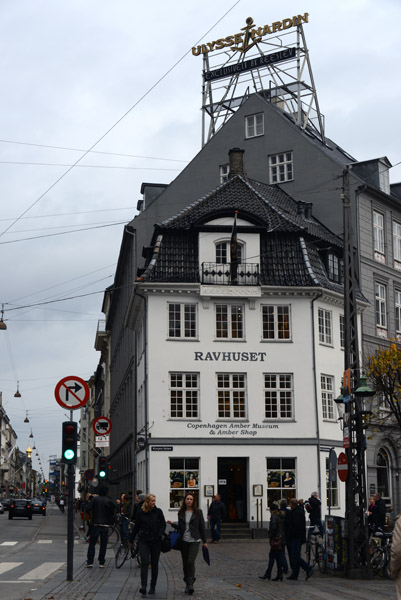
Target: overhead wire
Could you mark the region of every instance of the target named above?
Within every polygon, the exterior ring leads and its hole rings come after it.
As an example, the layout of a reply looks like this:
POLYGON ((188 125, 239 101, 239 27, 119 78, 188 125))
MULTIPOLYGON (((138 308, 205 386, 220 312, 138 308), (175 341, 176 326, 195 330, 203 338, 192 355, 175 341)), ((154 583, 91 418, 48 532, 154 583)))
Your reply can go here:
MULTIPOLYGON (((184 59, 191 51, 190 48, 149 88, 105 133, 99 138, 63 173, 33 202, 22 212, 20 216, 16 219, 4 230, 0 234, 0 238, 8 231, 30 210, 61 181, 104 139, 112 131, 146 98, 184 59)), ((202 35, 200 39, 193 45, 196 46, 211 30, 227 16, 241 0, 237 0, 228 11, 226 11, 222 17, 218 19, 210 29, 202 35)))

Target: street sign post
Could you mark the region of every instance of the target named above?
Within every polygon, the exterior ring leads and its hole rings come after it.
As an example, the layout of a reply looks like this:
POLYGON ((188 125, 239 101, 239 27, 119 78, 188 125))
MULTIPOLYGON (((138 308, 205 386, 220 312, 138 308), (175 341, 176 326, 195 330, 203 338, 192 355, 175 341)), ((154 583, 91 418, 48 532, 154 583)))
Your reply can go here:
POLYGON ((341 452, 338 457, 338 473, 339 479, 343 482, 347 481, 348 475, 348 462, 346 454, 343 452, 341 452))
POLYGON ((57 384, 54 392, 57 403, 63 408, 70 410, 74 410, 82 408, 89 401, 90 391, 87 382, 76 376, 68 376, 60 380, 57 384))

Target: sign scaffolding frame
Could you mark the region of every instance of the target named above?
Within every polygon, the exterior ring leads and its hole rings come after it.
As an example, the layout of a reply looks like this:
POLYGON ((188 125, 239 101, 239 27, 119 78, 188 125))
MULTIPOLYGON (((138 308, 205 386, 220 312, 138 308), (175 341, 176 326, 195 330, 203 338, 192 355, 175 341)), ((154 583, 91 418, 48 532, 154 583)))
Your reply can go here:
POLYGON ((308 128, 325 143, 324 117, 320 111, 317 94, 302 21, 307 22, 308 14, 284 20, 289 22, 289 27, 276 31, 272 36, 270 27, 256 28, 252 18, 248 17, 242 33, 193 49, 193 54, 203 53, 202 93, 202 147, 221 129, 237 109, 244 103, 251 93, 259 93, 268 101, 275 105, 292 118, 297 126, 304 130, 308 128), (217 50, 227 39, 229 47, 217 50), (238 44, 231 43, 231 39, 238 44), (242 46, 237 45, 242 41, 242 46))

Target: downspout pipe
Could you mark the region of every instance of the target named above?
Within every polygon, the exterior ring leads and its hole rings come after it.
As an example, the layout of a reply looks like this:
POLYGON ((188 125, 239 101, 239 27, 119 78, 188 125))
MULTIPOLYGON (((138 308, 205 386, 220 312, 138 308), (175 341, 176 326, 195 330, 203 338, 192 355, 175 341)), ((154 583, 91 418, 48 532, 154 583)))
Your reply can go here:
POLYGON ((321 480, 321 468, 320 445, 320 436, 319 413, 319 406, 317 382, 316 353, 315 323, 315 318, 314 305, 315 301, 319 299, 324 293, 320 292, 311 300, 311 309, 312 331, 312 354, 314 378, 314 391, 315 407, 316 429, 317 451, 318 480, 318 488, 319 498, 321 498, 322 485, 321 480))
MULTIPOLYGON (((148 307, 147 296, 144 295, 135 290, 135 294, 139 297, 143 299, 144 303, 144 417, 145 425, 144 423, 145 437, 145 485, 146 493, 149 493, 149 458, 148 435, 148 307)), ((137 430, 135 436, 135 444, 137 437, 137 430)), ((137 417, 136 419, 136 431, 137 429, 137 417)))

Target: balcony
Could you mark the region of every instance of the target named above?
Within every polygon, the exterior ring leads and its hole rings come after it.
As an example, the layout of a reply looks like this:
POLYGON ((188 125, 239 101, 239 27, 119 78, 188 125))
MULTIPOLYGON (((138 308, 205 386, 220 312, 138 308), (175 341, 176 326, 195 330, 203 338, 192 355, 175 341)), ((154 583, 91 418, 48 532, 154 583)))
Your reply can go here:
POLYGON ((220 263, 214 263, 204 262, 202 265, 202 278, 201 283, 204 285, 226 285, 231 286, 235 285, 242 286, 256 286, 260 285, 259 263, 238 263, 237 268, 229 263, 224 264, 220 263))

